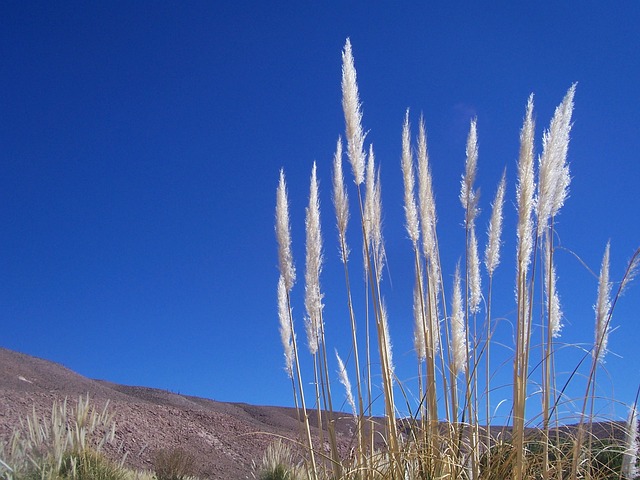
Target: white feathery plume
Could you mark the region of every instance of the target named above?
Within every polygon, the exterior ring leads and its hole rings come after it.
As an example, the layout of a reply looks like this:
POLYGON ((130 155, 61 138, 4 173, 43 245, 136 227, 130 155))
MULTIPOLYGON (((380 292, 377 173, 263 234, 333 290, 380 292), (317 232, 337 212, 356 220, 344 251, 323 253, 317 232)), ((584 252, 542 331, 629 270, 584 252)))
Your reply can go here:
POLYGON ((320 288, 320 275, 322 268, 322 241, 320 227, 320 211, 318 193, 318 186, 316 170, 316 162, 313 163, 310 186, 309 204, 306 210, 306 260, 305 283, 305 305, 307 314, 305 327, 307 332, 309 347, 312 354, 317 353, 322 317, 322 294, 320 288))
MULTIPOLYGON (((386 253, 382 231, 382 209, 380 172, 380 168, 378 168, 376 179, 374 192, 372 234, 372 246, 374 253, 374 258, 376 263, 377 281, 380 282, 386 258, 386 253)), ((373 159, 373 151, 371 148, 370 154, 373 159)))
POLYGON ((545 268, 544 281, 546 294, 545 296, 550 317, 549 320, 549 328, 551 329, 552 337, 557 338, 559 337, 562 326, 561 322, 562 318, 562 314, 558 292, 556 286, 557 278, 549 241, 545 241, 545 268), (549 292, 551 292, 551 297, 549 296, 549 292))
POLYGON ((462 372, 466 371, 467 365, 467 346, 464 319, 464 313, 462 305, 461 280, 460 275, 460 266, 458 262, 455 270, 453 290, 451 322, 452 346, 452 353, 453 369, 456 374, 462 372))
POLYGON ((639 444, 638 441, 638 414, 635 405, 630 408, 626 424, 625 441, 625 450, 623 454, 622 467, 622 475, 624 479, 631 480, 636 479, 640 474, 640 470, 637 465, 639 444))
POLYGON ((350 40, 347 39, 342 55, 342 103, 345 119, 346 129, 347 151, 349 160, 352 166, 356 184, 360 185, 364 180, 365 161, 364 154, 364 141, 365 135, 363 132, 361 123, 362 119, 361 102, 360 104, 357 82, 356 73, 350 40))
POLYGON ((476 314, 478 313, 482 297, 481 296, 481 287, 480 264, 478 252, 478 244, 474 225, 470 230, 469 282, 470 295, 469 306, 471 313, 476 314))
POLYGON ((335 349, 335 353, 338 364, 338 371, 339 379, 340 383, 344 386, 346 393, 347 401, 351 407, 353 416, 356 417, 357 413, 355 402, 353 397, 351 384, 344 364, 336 349, 335 349))
POLYGON ((280 272, 284 279, 286 290, 290 292, 296 279, 296 275, 291 248, 291 240, 288 203, 284 172, 281 168, 279 183, 277 190, 276 209, 276 219, 275 228, 278 245, 279 263, 280 272))
POLYGON ((533 119, 533 93, 528 100, 525 118, 520 135, 520 148, 518 164, 518 176, 516 192, 518 215, 517 238, 517 254, 518 270, 525 275, 530 264, 533 245, 533 221, 532 217, 535 185, 534 178, 533 152, 535 123, 533 119))
POLYGON ((441 335, 440 328, 438 304, 437 300, 434 295, 432 299, 432 308, 431 317, 428 325, 431 330, 433 347, 433 353, 434 357, 437 356, 440 348, 441 335))
POLYGON ((375 159, 372 155, 372 150, 370 147, 370 152, 366 162, 365 192, 364 211, 364 230, 367 244, 362 246, 365 249, 369 249, 371 245, 371 235, 373 220, 373 206, 375 194, 375 167, 374 163, 375 159))
POLYGON ((419 128, 418 141, 418 163, 417 167, 418 175, 418 197, 420 209, 420 215, 423 249, 423 253, 427 259, 435 263, 436 255, 436 225, 437 221, 434 195, 433 190, 432 178, 427 150, 427 142, 426 131, 423 118, 421 117, 419 128))
POLYGON ((389 334, 387 312, 386 307, 384 302, 380 302, 380 315, 382 326, 382 332, 384 336, 384 342, 388 364, 389 371, 389 375, 391 379, 391 384, 393 384, 395 367, 393 363, 392 348, 391 340, 389 334))
POLYGON ((436 227, 437 219, 432 179, 427 149, 427 137, 423 116, 420 120, 417 147, 418 197, 420 216, 420 224, 422 235, 422 244, 423 254, 427 262, 427 274, 431 302, 429 326, 432 330, 433 336, 433 347, 435 352, 439 351, 440 335, 438 301, 440 290, 440 271, 439 258, 437 252, 437 242, 436 227))
POLYGON ((407 109, 404 122, 402 136, 402 155, 401 164, 404 182, 404 207, 406 218, 406 228, 410 239, 416 249, 419 236, 419 225, 417 208, 414 195, 414 183, 415 185, 413 166, 413 156, 411 151, 409 117, 409 110, 407 109))
POLYGON ((640 266, 640 248, 634 254, 627 267, 627 270, 621 283, 619 290, 619 296, 623 295, 625 291, 628 286, 635 278, 637 274, 638 270, 640 266))
POLYGON ((506 186, 506 170, 505 170, 500 181, 492 207, 492 213, 488 229, 488 240, 485 252, 485 265, 490 278, 500 262, 500 252, 502 228, 503 216, 503 210, 506 186))
POLYGON ((305 316, 305 330, 307 337, 307 344, 311 355, 315 355, 318 351, 320 340, 319 329, 317 323, 311 317, 305 316))
POLYGON ((477 137, 476 118, 471 120, 470 128, 467 140, 466 153, 465 173, 462 177, 461 186, 460 200, 465 211, 465 226, 468 228, 473 225, 476 217, 479 212, 477 207, 478 201, 478 192, 473 190, 477 171, 478 150, 477 141, 477 137))
POLYGON ((366 176, 365 189, 366 193, 364 209, 365 219, 365 232, 368 245, 363 246, 363 248, 371 248, 372 255, 372 259, 377 276, 376 280, 380 282, 384 265, 385 255, 384 241, 382 234, 382 211, 381 194, 380 173, 375 171, 375 158, 372 144, 370 145, 368 157, 366 165, 366 176))
POLYGON ((289 378, 293 378, 293 337, 291 327, 285 282, 284 277, 280 274, 278 285, 278 303, 279 329, 281 340, 284 349, 285 369, 289 378))
MULTIPOLYGON (((336 151, 334 157, 333 182, 333 201, 335 208, 337 221, 337 225, 340 244, 346 246, 346 233, 349 217, 349 208, 348 197, 344 182, 342 166, 342 141, 340 137, 337 142, 336 151)), ((348 248, 341 257, 342 261, 346 263, 349 252, 348 248)))
POLYGON ((609 280, 610 244, 608 241, 605 251, 599 276, 597 305, 594 307, 596 315, 595 340, 593 354, 596 359, 604 364, 604 357, 607 352, 608 337, 610 329, 609 325, 611 310, 611 293, 612 285, 609 280))
POLYGON ((422 293, 420 290, 418 280, 414 286, 413 301, 414 327, 414 346, 419 361, 424 361, 426 358, 425 331, 424 329, 425 325, 422 308, 422 293))
POLYGON ((569 141, 569 136, 572 125, 571 120, 574 105, 573 101, 576 84, 574 83, 569 89, 562 102, 556 109, 548 130, 543 133, 543 151, 539 161, 539 179, 537 204, 538 214, 538 237, 546 227, 547 228, 550 218, 555 216, 564 203, 567 196, 570 182, 569 166, 567 162, 567 156, 569 141))

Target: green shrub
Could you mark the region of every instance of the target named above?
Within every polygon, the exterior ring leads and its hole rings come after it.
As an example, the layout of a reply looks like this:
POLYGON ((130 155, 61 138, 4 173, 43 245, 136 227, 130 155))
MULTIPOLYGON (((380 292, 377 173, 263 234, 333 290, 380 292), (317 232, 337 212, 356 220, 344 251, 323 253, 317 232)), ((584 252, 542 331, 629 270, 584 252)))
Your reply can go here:
POLYGON ((69 452, 64 455, 60 471, 60 477, 65 479, 74 480, 125 480, 125 471, 109 460, 100 453, 90 449, 86 449, 80 452, 74 453, 69 452))

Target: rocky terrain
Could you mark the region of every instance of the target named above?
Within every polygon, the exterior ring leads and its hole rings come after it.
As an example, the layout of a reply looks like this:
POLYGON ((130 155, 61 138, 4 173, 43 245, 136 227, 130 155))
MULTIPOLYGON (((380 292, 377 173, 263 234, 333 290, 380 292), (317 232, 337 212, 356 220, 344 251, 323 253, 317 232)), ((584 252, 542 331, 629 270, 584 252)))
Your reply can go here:
MULTIPOLYGON (((13 430, 20 425, 20 418, 25 418, 35 410, 41 415, 49 415, 54 400, 63 401, 66 397, 72 406, 80 395, 89 395, 92 404, 102 408, 109 401, 109 409, 115 413, 116 439, 104 450, 107 455, 117 461, 125 457, 126 466, 142 470, 152 470, 154 454, 160 449, 182 448, 191 453, 195 459, 194 474, 202 478, 221 479, 238 479, 251 478, 252 462, 260 460, 266 447, 278 436, 294 439, 298 438, 299 426, 295 409, 221 402, 171 393, 151 388, 125 386, 86 378, 56 363, 0 348, 0 441, 9 439, 13 430)), ((339 415, 336 425, 343 453, 347 455, 352 437, 353 423, 348 415, 339 415)), ((312 431, 317 438, 319 431, 315 427, 312 431)), ((316 426, 315 416, 311 416, 312 425, 316 426)))

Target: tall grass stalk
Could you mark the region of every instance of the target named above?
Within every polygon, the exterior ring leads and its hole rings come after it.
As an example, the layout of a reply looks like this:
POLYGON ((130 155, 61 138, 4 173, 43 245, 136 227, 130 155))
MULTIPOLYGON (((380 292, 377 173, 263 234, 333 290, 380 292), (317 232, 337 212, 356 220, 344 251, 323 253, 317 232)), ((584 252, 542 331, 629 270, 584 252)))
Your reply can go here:
POLYGON ((290 293, 296 277, 291 248, 291 240, 288 199, 284 172, 281 169, 276 198, 276 215, 275 228, 278 245, 280 272, 285 287, 286 309, 289 320, 289 329, 291 333, 291 347, 293 354, 293 360, 292 365, 295 370, 298 392, 296 393, 295 384, 293 389, 294 401, 297 403, 299 397, 302 417, 305 435, 309 453, 310 472, 309 476, 314 480, 318 479, 316 464, 309 420, 306 405, 296 337, 291 306, 290 293))
POLYGON ((516 453, 516 466, 513 473, 515 480, 521 480, 523 473, 524 430, 526 392, 526 381, 528 374, 527 354, 529 347, 529 328, 530 324, 527 288, 527 279, 533 248, 533 216, 534 184, 533 147, 534 143, 533 94, 528 99, 524 123, 520 135, 520 153, 518 163, 518 176, 516 193, 518 217, 517 232, 516 275, 516 297, 517 311, 515 348, 513 368, 513 447, 516 453))
MULTIPOLYGON (((436 226, 437 218, 432 182, 432 178, 427 149, 427 138, 424 120, 421 115, 419 126, 417 145, 417 163, 419 215, 422 239, 422 252, 425 282, 422 290, 425 294, 422 298, 423 326, 425 335, 427 384, 425 393, 428 400, 430 430, 431 438, 438 438, 436 431, 439 419, 437 407, 436 359, 440 354, 443 390, 447 391, 446 373, 442 351, 439 304, 438 297, 443 292, 436 226)), ((446 394, 443 401, 447 420, 449 417, 449 401, 446 394)), ((443 308, 446 316, 446 302, 442 302, 443 308)), ((418 265, 417 272, 422 273, 418 265)))
POLYGON ((332 464, 335 473, 338 477, 340 472, 334 424, 332 404, 324 330, 322 294, 320 284, 320 277, 323 262, 321 229, 320 224, 320 208, 316 165, 314 161, 310 182, 309 204, 306 210, 305 228, 306 234, 305 302, 305 307, 307 315, 305 323, 309 348, 314 364, 314 376, 316 391, 316 402, 321 445, 323 442, 323 407, 328 416, 328 422, 327 426, 331 448, 332 464))
MULTIPOLYGON (((592 363, 587 379, 587 384, 583 401, 577 433, 574 445, 572 461, 572 478, 579 478, 578 465, 584 439, 587 404, 591 403, 592 411, 595 400, 595 389, 597 369, 598 365, 604 362, 604 357, 607 351, 608 337, 613 312, 618 301, 636 275, 640 264, 640 247, 636 250, 628 263, 623 276, 613 297, 611 297, 613 283, 609 281, 610 242, 608 242, 604 253, 599 276, 597 299, 594 309, 596 314, 595 329, 595 338, 593 347, 591 351, 592 363)), ((593 418, 590 417, 589 427, 593 418)))
POLYGON ((346 235, 349 218, 349 208, 348 195, 344 183, 342 164, 342 141, 340 137, 337 142, 334 158, 333 177, 333 201, 336 213, 338 236, 340 248, 340 255, 344 271, 347 300, 351 330, 353 356, 356 374, 356 388, 358 405, 357 414, 357 435, 358 447, 356 451, 356 467, 359 468, 365 458, 364 454, 366 447, 363 431, 364 426, 365 414, 363 398, 363 392, 361 378, 362 376, 358 346, 356 317, 354 312, 349 271, 348 267, 349 249, 346 239, 346 235))
MULTIPOLYGON (((553 246, 554 220, 567 197, 570 179, 567 157, 576 84, 572 84, 560 105, 556 109, 548 130, 543 133, 543 151, 539 161, 539 177, 537 201, 537 216, 538 220, 536 241, 542 237, 542 253, 544 260, 543 266, 545 299, 547 307, 546 317, 547 317, 545 346, 542 354, 543 366, 543 428, 545 436, 549 436, 551 381, 551 368, 553 356, 553 338, 559 336, 561 315, 558 295, 556 287, 556 277, 553 259, 553 246)), ((544 447, 544 462, 543 471, 544 479, 548 478, 549 462, 548 441, 544 447)))
MULTIPOLYGON (((414 315, 416 323, 416 348, 419 360, 420 402, 424 407, 422 421, 426 423, 427 428, 423 428, 425 435, 424 439, 427 451, 434 455, 437 446, 433 439, 438 438, 438 415, 435 358, 437 353, 439 338, 439 328, 437 316, 437 305, 431 294, 435 287, 427 288, 428 297, 425 296, 421 254, 419 245, 420 235, 420 225, 418 209, 415 193, 415 178, 409 119, 409 111, 407 110, 404 123, 402 137, 402 154, 401 163, 404 181, 404 195, 407 233, 412 244, 414 256, 414 267, 416 282, 414 293, 414 315), (426 377, 424 383, 424 394, 422 387, 422 374, 421 369, 422 361, 426 362, 426 377)), ((423 136, 419 140, 419 158, 426 164, 426 143, 423 136)), ((420 171, 421 184, 419 188, 428 189, 421 195, 429 195, 429 185, 424 183, 429 181, 423 178, 427 173, 420 171)), ((423 220, 427 225, 426 229, 431 229, 433 221, 429 216, 430 211, 423 211, 423 220)), ((433 233, 422 228, 423 233, 430 237, 433 233)), ((425 268, 429 268, 426 262, 425 268)))
POLYGON ((461 183, 460 201, 465 212, 464 220, 465 232, 465 290, 464 323, 467 350, 466 354, 467 364, 465 371, 466 391, 465 405, 469 426, 468 430, 471 453, 471 461, 472 475, 474 480, 479 477, 478 462, 478 432, 475 417, 477 410, 477 377, 476 372, 477 360, 477 335, 476 316, 478 312, 481 299, 481 292, 478 247, 475 229, 475 221, 479 212, 478 204, 479 200, 479 191, 475 190, 475 180, 477 173, 478 152, 477 137, 477 123, 475 117, 471 122, 467 140, 465 170, 461 183), (471 326, 471 316, 473 316, 473 330, 471 326))
POLYGON ((500 251, 502 232, 504 202, 506 189, 506 169, 505 169, 500 180, 492 207, 492 212, 487 234, 488 239, 485 254, 485 265, 489 279, 488 285, 487 306, 486 337, 484 346, 485 366, 485 432, 485 445, 487 448, 487 458, 490 462, 491 451, 490 447, 491 443, 491 411, 490 396, 491 388, 490 384, 491 376, 491 364, 490 360, 492 336, 493 336, 491 315, 492 311, 493 277, 496 269, 500 262, 500 251))
POLYGON ((637 465, 639 444, 638 443, 638 414, 635 404, 630 409, 625 428, 625 450, 623 454, 622 477, 628 480, 634 479, 640 475, 640 470, 637 465))

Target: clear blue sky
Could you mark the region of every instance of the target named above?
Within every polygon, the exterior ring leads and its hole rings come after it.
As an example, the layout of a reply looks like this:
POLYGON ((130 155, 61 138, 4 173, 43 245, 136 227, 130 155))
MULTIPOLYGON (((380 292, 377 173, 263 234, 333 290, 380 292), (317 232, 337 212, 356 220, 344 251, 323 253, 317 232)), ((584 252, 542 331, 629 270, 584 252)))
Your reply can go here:
MULTIPOLYGON (((491 6, 468 2, 413 2, 402 5, 390 2, 1 2, 0 11, 0 345, 59 362, 83 375, 128 384, 150 386, 227 401, 292 405, 290 384, 283 371, 276 306, 277 254, 273 225, 278 169, 285 168, 290 194, 294 250, 300 280, 304 274, 304 211, 312 162, 318 161, 326 260, 324 278, 328 345, 348 357, 350 343, 330 193, 331 161, 337 137, 344 132, 340 92, 341 51, 348 36, 353 45, 366 129, 382 168, 383 207, 390 272, 384 283, 398 375, 415 391, 411 317, 412 253, 403 225, 400 143, 404 110, 410 106, 415 135, 420 111, 425 115, 435 185, 445 277, 449 283, 464 242, 459 192, 469 120, 477 115, 479 140, 480 242, 482 246, 491 203, 503 167, 508 173, 503 263, 496 273, 496 314, 513 320, 514 191, 518 138, 528 94, 535 93, 537 151, 554 109, 572 83, 578 81, 569 158, 573 180, 569 198, 557 221, 558 241, 597 273, 607 239, 612 241, 612 279, 619 279, 633 250, 640 245, 638 181, 640 177, 640 5, 636 2, 494 2, 491 6)), ((612 379, 601 373, 601 394, 631 403, 640 378, 639 330, 640 290, 634 285, 615 310, 606 366, 612 379)), ((560 296, 566 317, 562 342, 588 347, 592 341, 597 280, 571 254, 557 253, 560 296)), ((294 289, 296 319, 302 344, 303 285, 301 279, 294 289)), ((572 347, 558 356, 559 371, 569 371, 580 354, 572 347)), ((510 327, 505 322, 500 340, 511 346, 510 327)), ((354 253, 352 267, 356 279, 361 268, 354 253)), ((508 388, 494 393, 496 400, 511 395, 508 388)), ((356 223, 352 221, 350 235, 356 242, 356 223)), ((336 381, 336 399, 343 396, 336 381)))

